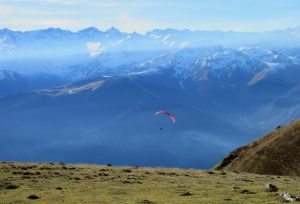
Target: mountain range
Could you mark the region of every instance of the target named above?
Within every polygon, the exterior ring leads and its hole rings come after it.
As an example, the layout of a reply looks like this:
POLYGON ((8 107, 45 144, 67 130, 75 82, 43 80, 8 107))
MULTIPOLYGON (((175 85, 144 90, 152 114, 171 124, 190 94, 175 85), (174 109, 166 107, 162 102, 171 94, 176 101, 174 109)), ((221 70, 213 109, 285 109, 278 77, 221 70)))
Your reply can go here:
POLYGON ((0 160, 85 162, 94 163, 114 163, 120 165, 134 165, 197 168, 209 168, 235 148, 252 140, 260 135, 292 120, 300 117, 300 29, 296 28, 258 33, 251 33, 212 31, 196 31, 171 29, 161 30, 157 29, 144 34, 122 32, 114 28, 102 32, 93 27, 76 32, 55 28, 23 32, 6 29, 0 30, 0 129, 1 133, 0 160), (174 114, 177 121, 175 125, 163 117, 156 118, 153 114, 159 110, 168 110, 174 114))

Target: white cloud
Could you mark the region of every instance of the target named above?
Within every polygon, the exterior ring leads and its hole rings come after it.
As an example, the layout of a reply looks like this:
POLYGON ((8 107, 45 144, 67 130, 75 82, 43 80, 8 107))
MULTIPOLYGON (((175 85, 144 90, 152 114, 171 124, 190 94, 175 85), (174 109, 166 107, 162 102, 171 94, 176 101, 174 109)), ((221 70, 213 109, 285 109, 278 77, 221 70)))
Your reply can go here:
POLYGON ((46 20, 35 21, 36 26, 37 25, 40 25, 50 27, 77 27, 79 23, 78 21, 69 19, 44 19, 46 20))
POLYGON ((163 27, 159 22, 153 22, 142 19, 134 16, 128 13, 123 13, 116 16, 112 17, 112 22, 114 22, 116 23, 112 25, 115 26, 119 29, 123 31, 130 32, 138 31, 139 32, 144 33, 154 28, 158 28, 163 27))
POLYGON ((51 3, 66 4, 72 5, 73 4, 80 4, 89 2, 86 0, 39 0, 40 2, 51 3))
POLYGON ((75 4, 79 4, 88 2, 88 0, 13 0, 11 1, 18 2, 25 2, 40 3, 49 3, 64 4, 70 5, 75 4))
POLYGON ((119 4, 121 3, 115 0, 101 0, 103 1, 94 2, 94 6, 98 7, 99 8, 109 8, 120 7, 123 5, 119 4))
POLYGON ((9 15, 13 13, 13 9, 11 7, 3 5, 0 5, 0 15, 9 15))
POLYGON ((21 3, 22 2, 37 3, 54 4, 72 5, 80 5, 78 4, 87 5, 95 5, 99 7, 111 7, 120 6, 120 4, 115 0, 102 0, 98 1, 92 0, 10 0, 13 2, 17 2, 21 3))
POLYGON ((15 11, 17 12, 15 13, 17 13, 29 16, 52 16, 65 15, 63 16, 79 14, 79 12, 77 11, 53 11, 47 10, 49 11, 42 10, 26 9, 19 9, 15 11))
POLYGON ((53 27, 59 27, 64 28, 77 29, 85 26, 85 22, 81 21, 74 20, 68 19, 57 19, 47 18, 43 19, 31 18, 32 19, 26 18, 28 19, 9 19, 5 21, 6 22, 2 21, 0 23, 0 27, 8 27, 12 29, 22 30, 39 29, 53 27))
POLYGON ((180 44, 180 49, 182 49, 186 47, 191 43, 187 41, 185 41, 180 44))
POLYGON ((86 46, 91 57, 94 57, 100 54, 101 54, 102 50, 102 47, 100 42, 88 42, 87 41, 86 46))

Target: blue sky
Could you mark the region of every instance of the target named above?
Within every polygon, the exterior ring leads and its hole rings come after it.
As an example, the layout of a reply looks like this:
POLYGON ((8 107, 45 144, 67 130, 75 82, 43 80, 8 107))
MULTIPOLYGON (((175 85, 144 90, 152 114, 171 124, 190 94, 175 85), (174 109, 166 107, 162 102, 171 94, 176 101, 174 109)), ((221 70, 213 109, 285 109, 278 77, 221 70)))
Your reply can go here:
POLYGON ((29 30, 53 27, 59 27, 76 31, 89 26, 95 26, 101 30, 105 30, 113 26, 123 31, 131 32, 136 31, 142 33, 155 28, 170 28, 200 30, 207 30, 262 31, 278 29, 283 29, 300 25, 300 4, 299 0, 150 0, 45 0, 0 0, 0 28, 6 27, 15 30, 29 30))

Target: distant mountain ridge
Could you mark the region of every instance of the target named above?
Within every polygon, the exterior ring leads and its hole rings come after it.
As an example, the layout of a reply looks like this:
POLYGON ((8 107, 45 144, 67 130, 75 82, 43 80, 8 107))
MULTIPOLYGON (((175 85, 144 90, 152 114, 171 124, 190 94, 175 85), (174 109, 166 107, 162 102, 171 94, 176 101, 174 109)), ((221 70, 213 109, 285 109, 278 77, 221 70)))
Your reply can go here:
POLYGON ((92 27, 76 32, 55 28, 23 32, 0 29, 0 127, 1 133, 0 160, 10 159, 23 161, 32 159, 44 161, 47 159, 56 161, 62 154, 67 162, 113 162, 125 165, 131 163, 147 166, 177 166, 191 168, 209 168, 219 160, 229 151, 284 123, 300 117, 300 49, 299 28, 259 33, 247 33, 212 31, 197 31, 169 29, 152 31, 144 34, 122 32, 113 27, 105 32, 92 27), (161 109, 168 110, 174 114, 178 122, 174 125, 154 117, 153 113, 161 109), (11 146, 18 150, 17 154, 10 154, 11 146))
MULTIPOLYGON (((274 67, 280 64, 300 64, 299 45, 300 47, 300 30, 298 27, 289 29, 257 33, 253 33, 214 31, 199 31, 168 29, 162 30, 156 29, 145 34, 131 33, 122 32, 113 27, 105 31, 99 31, 96 27, 91 27, 76 32, 60 29, 62 28, 52 28, 30 31, 14 31, 7 29, 0 30, 0 68, 5 70, 16 71, 20 73, 33 73, 42 72, 54 74, 65 77, 76 72, 78 79, 82 79, 82 70, 88 70, 93 69, 105 75, 113 75, 123 74, 133 69, 133 67, 144 65, 156 59, 167 57, 174 53, 178 56, 182 54, 181 50, 196 50, 202 48, 201 52, 187 52, 183 54, 188 57, 179 63, 187 62, 188 64, 197 63, 196 61, 187 61, 191 56, 197 54, 198 59, 198 63, 206 63, 202 60, 213 63, 220 58, 234 59, 242 54, 260 61, 268 63, 268 67, 274 67), (223 56, 220 55, 222 48, 224 52, 223 56), (225 51, 232 54, 226 56, 225 51)), ((168 58, 162 59, 166 61, 168 58)), ((182 66, 186 67, 186 63, 182 66)))

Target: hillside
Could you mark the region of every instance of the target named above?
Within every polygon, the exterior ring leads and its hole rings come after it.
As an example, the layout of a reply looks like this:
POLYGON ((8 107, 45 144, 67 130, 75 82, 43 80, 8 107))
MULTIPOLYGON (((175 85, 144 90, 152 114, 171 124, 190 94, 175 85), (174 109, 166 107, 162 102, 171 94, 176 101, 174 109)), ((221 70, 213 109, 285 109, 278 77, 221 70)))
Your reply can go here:
POLYGON ((300 195, 300 177, 276 176, 271 176, 218 171, 210 171, 156 168, 128 167, 116 167, 109 165, 104 166, 94 165, 75 165, 60 163, 28 163, 0 162, 0 203, 76 203, 128 203, 132 204, 177 203, 183 204, 202 203, 282 203, 281 199, 278 194, 284 192, 288 192, 300 195), (265 184, 270 182, 278 187, 278 192, 265 192, 265 184))
POLYGON ((242 172, 247 172, 260 174, 277 175, 281 175, 300 176, 300 120, 296 120, 287 125, 282 127, 278 127, 277 129, 263 137, 249 144, 237 149, 229 154, 224 160, 215 167, 215 169, 220 170, 226 170, 242 172))

